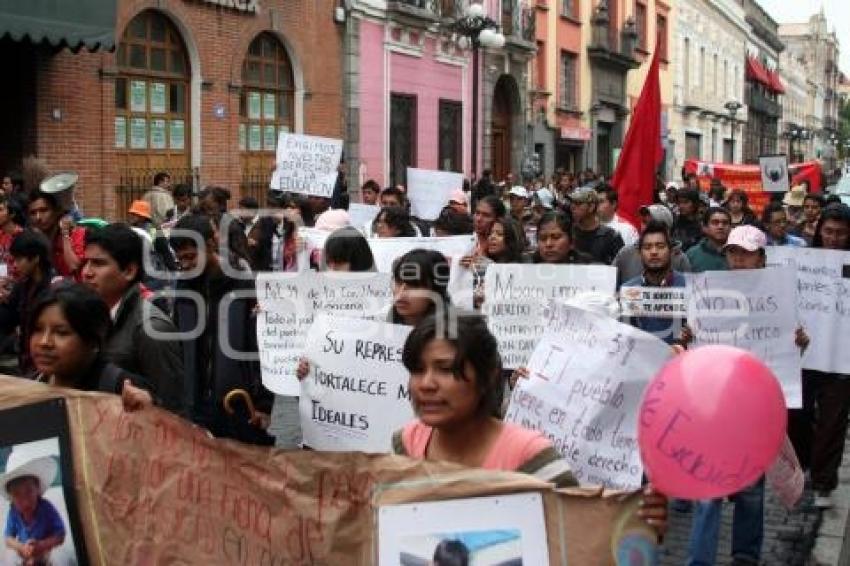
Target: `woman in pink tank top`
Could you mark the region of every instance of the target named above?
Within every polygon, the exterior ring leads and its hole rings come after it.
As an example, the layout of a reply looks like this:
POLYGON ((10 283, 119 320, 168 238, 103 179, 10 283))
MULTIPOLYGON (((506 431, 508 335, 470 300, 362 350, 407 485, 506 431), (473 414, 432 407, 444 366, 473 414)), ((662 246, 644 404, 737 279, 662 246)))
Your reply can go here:
MULTIPOLYGON (((409 387, 413 406, 418 418, 393 435, 393 446, 396 453, 414 458, 447 461, 471 467, 527 473, 560 486, 577 485, 566 461, 561 458, 550 442, 539 433, 500 420, 497 416, 503 398, 504 381, 501 377, 502 366, 496 339, 488 330, 483 317, 465 313, 456 320, 438 320, 432 315, 416 326, 407 339, 403 352, 403 362, 410 373, 409 387)), ((640 515, 652 526, 661 532, 666 526, 666 498, 649 487, 645 492, 640 515)))

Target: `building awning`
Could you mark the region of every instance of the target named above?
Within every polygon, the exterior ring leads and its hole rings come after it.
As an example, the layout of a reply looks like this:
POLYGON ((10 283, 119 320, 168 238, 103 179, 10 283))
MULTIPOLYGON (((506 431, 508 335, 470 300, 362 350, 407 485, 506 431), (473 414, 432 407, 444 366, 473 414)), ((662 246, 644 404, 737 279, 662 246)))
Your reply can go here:
POLYGON ((769 70, 762 65, 755 57, 747 57, 746 68, 746 78, 751 81, 757 82, 761 84, 770 91, 779 94, 786 92, 777 72, 769 70))
POLYGON ((10 38, 15 41, 22 41, 26 40, 35 44, 46 43, 54 47, 68 47, 75 51, 85 47, 91 52, 99 49, 112 50, 115 45, 115 21, 117 0, 0 0, 0 38, 10 38))

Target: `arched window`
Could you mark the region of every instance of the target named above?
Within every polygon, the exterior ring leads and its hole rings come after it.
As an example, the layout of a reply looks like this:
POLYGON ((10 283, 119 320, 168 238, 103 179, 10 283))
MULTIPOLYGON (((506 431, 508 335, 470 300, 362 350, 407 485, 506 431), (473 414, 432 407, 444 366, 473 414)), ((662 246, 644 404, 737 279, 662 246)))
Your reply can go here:
POLYGON ((239 147, 241 151, 256 154, 275 152, 279 133, 294 131, 294 79, 290 61, 281 42, 269 33, 261 33, 251 44, 243 64, 242 75, 243 86, 240 97, 239 147))
POLYGON ((170 170, 175 172, 188 169, 190 140, 189 97, 190 70, 186 49, 179 32, 167 17, 157 11, 149 10, 141 13, 131 20, 124 32, 117 52, 118 76, 115 83, 115 145, 122 169, 170 170))

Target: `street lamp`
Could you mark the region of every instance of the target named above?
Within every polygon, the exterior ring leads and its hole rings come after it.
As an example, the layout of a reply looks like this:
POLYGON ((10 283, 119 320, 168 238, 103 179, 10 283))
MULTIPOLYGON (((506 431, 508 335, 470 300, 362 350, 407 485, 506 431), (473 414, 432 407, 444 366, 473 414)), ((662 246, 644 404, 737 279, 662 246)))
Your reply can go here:
POLYGON ((457 43, 462 49, 471 48, 473 72, 472 83, 473 88, 472 101, 472 142, 471 146, 472 178, 477 178, 478 101, 479 79, 479 51, 480 47, 497 49, 503 47, 505 43, 505 36, 498 31, 499 27, 497 23, 486 15, 483 5, 479 3, 472 3, 467 7, 463 16, 448 24, 447 29, 459 36, 457 43))
POLYGON ((735 135, 736 115, 743 105, 739 102, 735 100, 732 100, 727 102, 724 106, 729 113, 730 119, 731 141, 731 161, 735 163, 735 135))

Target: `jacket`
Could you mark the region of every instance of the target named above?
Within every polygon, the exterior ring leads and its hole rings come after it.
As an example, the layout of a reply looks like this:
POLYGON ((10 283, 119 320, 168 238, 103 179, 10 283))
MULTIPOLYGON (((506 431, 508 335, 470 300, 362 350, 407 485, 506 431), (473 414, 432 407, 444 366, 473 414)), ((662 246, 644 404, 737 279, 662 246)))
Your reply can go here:
POLYGON ((681 242, 683 250, 686 252, 692 247, 698 244, 703 236, 702 226, 699 220, 695 218, 691 219, 680 215, 676 220, 672 229, 671 234, 674 240, 681 242))
MULTIPOLYGON (((617 268, 617 285, 620 286, 626 281, 642 275, 644 269, 640 251, 637 244, 622 248, 618 253, 612 265, 617 268)), ((680 243, 674 241, 671 253, 671 267, 675 272, 684 273, 692 272, 691 265, 687 256, 683 251, 680 243)))
POLYGON ((620 249, 624 246, 623 240, 619 233, 612 228, 600 224, 596 229, 589 231, 585 231, 578 228, 574 228, 574 244, 575 249, 592 257, 598 262, 610 265, 612 263, 620 249))
POLYGON ((709 271, 722 271, 728 269, 728 265, 723 254, 711 246, 707 239, 703 239, 700 243, 688 250, 687 255, 691 265, 693 272, 698 273, 709 271))
POLYGON ((253 279, 236 280, 220 272, 212 274, 207 272, 195 279, 178 281, 177 291, 197 293, 202 307, 190 297, 178 293, 174 307, 174 320, 179 332, 201 332, 196 339, 184 343, 183 356, 186 378, 186 392, 192 420, 211 431, 215 436, 232 438, 249 443, 271 445, 274 439, 258 428, 248 423, 249 416, 240 403, 236 415, 226 415, 223 404, 224 396, 237 388, 248 392, 257 410, 270 414, 274 396, 262 384, 256 332, 256 317, 253 311, 257 300, 240 295, 254 290, 253 279), (221 305, 226 304, 226 312, 220 312, 221 305), (229 346, 230 352, 225 351, 225 346, 229 346))
POLYGON ((175 334, 177 330, 174 324, 165 313, 152 303, 146 304, 141 296, 139 284, 135 284, 126 292, 119 305, 112 328, 105 344, 104 358, 126 371, 142 376, 156 388, 162 407, 184 417, 188 417, 184 383, 185 377, 181 342, 175 340, 167 340, 151 334, 146 330, 146 323, 155 333, 168 334, 175 334))

